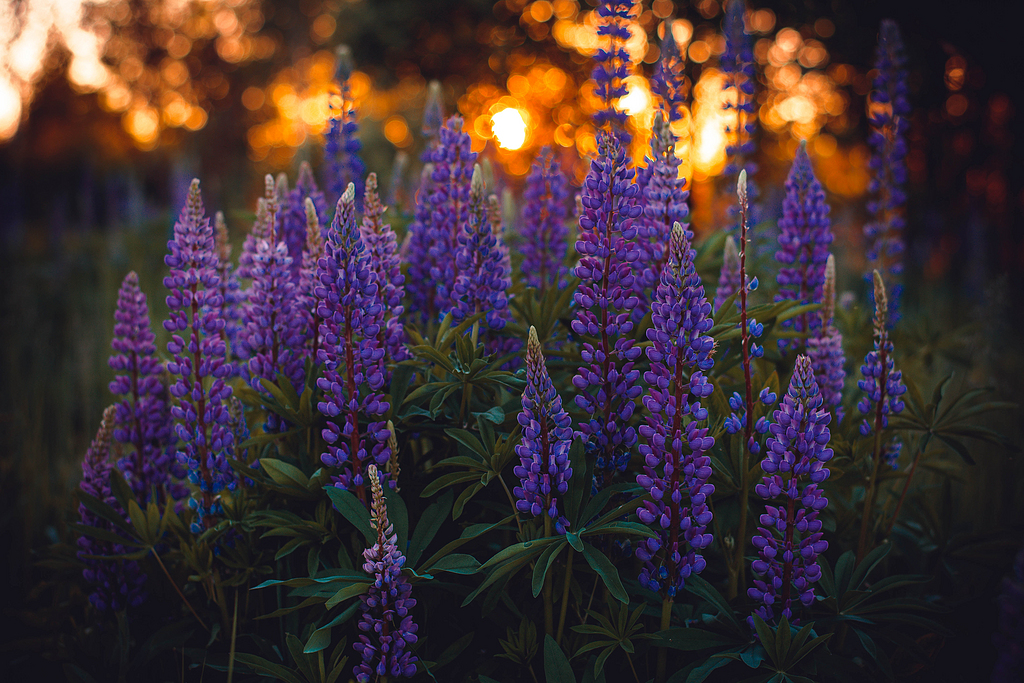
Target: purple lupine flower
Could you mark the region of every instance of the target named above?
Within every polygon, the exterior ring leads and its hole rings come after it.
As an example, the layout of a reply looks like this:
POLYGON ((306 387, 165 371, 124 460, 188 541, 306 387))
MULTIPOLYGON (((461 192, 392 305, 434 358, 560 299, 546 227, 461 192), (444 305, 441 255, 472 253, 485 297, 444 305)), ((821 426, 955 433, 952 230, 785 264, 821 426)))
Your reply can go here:
POLYGON ((617 107, 618 100, 627 94, 625 79, 629 76, 631 63, 625 45, 630 36, 629 23, 634 10, 634 0, 601 0, 597 7, 598 21, 597 33, 600 46, 597 51, 592 77, 596 83, 595 93, 602 105, 593 115, 594 127, 613 134, 623 146, 628 146, 632 136, 626 131, 627 114, 617 107), (605 45, 604 36, 609 40, 605 45))
POLYGON ((901 413, 905 404, 900 398, 907 390, 902 381, 902 372, 895 370, 893 355, 894 347, 889 338, 887 325, 889 320, 888 305, 884 283, 878 270, 874 270, 873 274, 876 311, 874 319, 874 348, 867 355, 861 370, 864 379, 858 382, 858 386, 865 394, 858 404, 858 409, 865 415, 875 412, 873 425, 866 419, 861 422, 860 433, 864 436, 868 436, 874 431, 880 431, 888 426, 888 415, 901 413))
POLYGON ((819 325, 816 331, 807 341, 807 354, 811 360, 816 380, 821 392, 824 406, 834 411, 838 424, 844 416, 844 411, 840 404, 846 375, 845 362, 842 345, 842 336, 836 328, 834 323, 836 270, 834 257, 830 254, 826 262, 824 283, 822 289, 822 306, 819 325))
POLYGON ((736 178, 741 170, 747 170, 747 189, 750 205, 749 225, 755 225, 761 222, 756 202, 759 194, 753 178, 758 168, 752 157, 756 149, 754 139, 757 127, 756 104, 754 94, 756 80, 752 42, 745 30, 744 15, 746 8, 746 0, 728 0, 723 21, 723 31, 725 38, 725 50, 721 58, 721 66, 724 76, 723 89, 729 91, 724 109, 735 112, 735 121, 728 125, 727 132, 731 137, 726 149, 728 160, 724 173, 727 179, 736 178))
POLYGON ((765 474, 761 483, 755 486, 755 492, 769 503, 760 519, 761 526, 752 541, 760 556, 752 564, 752 571, 760 577, 748 591, 748 596, 762 605, 753 612, 769 623, 775 618, 776 609, 792 623, 794 597, 806 607, 814 601, 813 585, 822 575, 816 557, 827 549, 818 517, 828 502, 819 487, 830 475, 824 464, 834 456, 829 446, 831 414, 822 405, 822 400, 808 357, 802 354, 797 359, 790 385, 779 409, 774 411, 765 457, 760 465, 765 474), (772 505, 780 499, 782 504, 772 505))
MULTIPOLYGON (((135 551, 119 544, 82 535, 76 541, 78 549, 77 556, 85 565, 83 576, 93 589, 88 598, 97 609, 117 611, 129 606, 138 606, 146 599, 143 587, 147 578, 136 561, 126 560, 96 559, 96 555, 119 555, 135 551)), ((110 489, 110 474, 113 464, 109 461, 111 437, 115 427, 117 407, 111 405, 104 412, 101 424, 82 462, 83 477, 80 486, 82 491, 91 495, 114 508, 119 514, 125 515, 110 489)), ((80 519, 83 525, 115 533, 120 532, 113 524, 88 510, 84 504, 79 504, 80 519)))
POLYGON ((170 292, 166 300, 169 311, 164 327, 172 335, 167 347, 173 358, 167 365, 169 373, 180 376, 168 391, 178 400, 171 410, 181 448, 176 454, 179 462, 187 468, 189 480, 197 489, 188 503, 197 513, 191 529, 198 534, 213 525, 213 520, 221 511, 219 496, 223 489, 233 490, 237 483, 226 458, 233 448, 233 439, 228 424, 230 417, 225 403, 233 391, 224 381, 231 372, 225 358, 226 349, 221 333, 225 324, 222 317, 213 228, 204 213, 198 180, 192 180, 187 201, 174 228, 174 239, 168 242, 169 253, 164 260, 171 273, 163 282, 170 292), (210 387, 205 388, 206 378, 210 378, 210 387), (187 333, 187 341, 180 336, 187 333))
MULTIPOLYGON (((377 190, 377 175, 371 172, 367 178, 364 202, 364 216, 360 230, 369 258, 370 269, 376 274, 379 296, 384 309, 384 324, 380 332, 379 347, 385 349, 390 362, 398 362, 411 356, 405 346, 405 333, 402 321, 405 276, 401 274, 401 264, 397 249, 397 238, 389 223, 384 222, 384 214, 388 208, 381 204, 377 190)), ((385 380, 389 381, 391 372, 385 372, 385 380)))
POLYGON ((998 629, 993 636, 993 643, 997 651, 997 656, 991 679, 992 683, 1015 683, 1024 678, 1024 546, 1015 555, 1011 573, 1002 579, 1000 594, 998 598, 999 608, 998 629))
POLYGON ((311 168, 308 162, 303 161, 300 165, 296 186, 288 192, 286 197, 280 206, 278 221, 279 229, 278 240, 283 240, 287 245, 288 253, 292 260, 292 267, 293 278, 297 280, 301 269, 303 253, 307 243, 307 229, 308 225, 305 202, 308 197, 313 201, 316 212, 322 226, 327 223, 328 209, 325 196, 318 188, 311 168))
POLYGON ((642 190, 644 210, 643 218, 638 222, 642 269, 638 268, 634 287, 640 303, 634 311, 633 318, 636 323, 647 308, 647 303, 661 279, 661 273, 668 259, 668 246, 674 226, 677 222, 687 227, 689 211, 687 203, 689 192, 684 189, 686 181, 678 176, 680 161, 675 154, 675 138, 660 111, 655 114, 653 134, 651 140, 651 155, 648 161, 649 176, 642 190))
POLYGON ((467 208, 467 222, 459 234, 455 254, 457 270, 456 280, 452 289, 451 312, 455 321, 459 322, 477 313, 484 313, 487 329, 501 330, 507 321, 508 301, 506 291, 511 284, 507 278, 502 260, 503 254, 492 231, 484 199, 484 189, 480 165, 475 165, 471 181, 471 188, 467 208))
POLYGON ((430 162, 433 149, 436 145, 440 130, 445 120, 441 84, 438 80, 432 80, 428 85, 427 96, 423 112, 422 131, 427 141, 421 160, 425 163, 430 162))
POLYGON ((889 466, 894 470, 898 470, 898 459, 902 449, 902 442, 896 435, 882 448, 882 457, 889 466))
POLYGON ((711 309, 693 262, 695 252, 690 246, 691 233, 676 221, 671 236, 668 262, 662 272, 652 305, 652 326, 646 333, 652 344, 646 351, 652 367, 643 377, 650 390, 642 399, 647 412, 646 423, 638 428, 645 441, 638 446, 645 462, 642 474, 637 475, 637 483, 652 494, 653 500, 645 502, 636 512, 644 524, 658 523, 659 538, 643 538, 635 553, 644 563, 639 582, 652 591, 663 591, 669 597, 675 596, 690 575, 702 571, 707 564, 700 553, 714 539, 706 530, 713 517, 707 502, 715 487, 707 481, 712 473, 709 451, 714 444, 707 427, 697 426, 709 416, 699 401, 712 395, 713 387, 704 374, 713 366, 714 339, 707 334, 713 325, 711 309), (663 549, 662 556, 656 566, 654 557, 663 549), (691 417, 684 426, 685 415, 691 417))
POLYGON ((685 72, 685 61, 680 53, 679 48, 672 31, 672 20, 665 20, 664 25, 664 37, 660 43, 661 50, 659 60, 655 68, 651 86, 652 91, 661 98, 670 123, 684 119, 686 115, 685 104, 687 86, 685 72))
POLYGON ((581 258, 574 271, 580 282, 574 297, 578 314, 571 326, 573 333, 583 341, 582 356, 583 364, 571 382, 578 391, 574 401, 587 415, 580 426, 580 431, 590 444, 589 451, 596 456, 598 486, 615 468, 623 472, 628 462, 628 452, 636 442, 636 429, 629 424, 634 408, 634 401, 643 391, 636 383, 640 373, 633 366, 640 353, 632 337, 633 323, 629 316, 638 303, 633 290, 633 265, 639 257, 639 249, 633 241, 638 232, 635 222, 643 212, 637 198, 639 188, 632 180, 635 172, 628 166, 624 148, 613 135, 601 132, 599 136, 598 156, 591 162, 582 199, 583 212, 579 217, 580 234, 575 246, 581 258))
POLYGON ((403 211, 407 209, 407 198, 405 178, 406 169, 409 163, 409 156, 404 150, 398 150, 393 161, 387 195, 385 201, 389 206, 396 207, 399 211, 403 211))
POLYGON ((908 97, 908 78, 904 48, 898 25, 893 20, 884 20, 881 25, 875 63, 876 76, 873 84, 869 142, 874 152, 868 166, 873 171, 868 190, 872 197, 867 206, 872 219, 864 227, 869 267, 886 273, 896 281, 891 291, 890 324, 898 317, 899 300, 902 289, 900 284, 903 268, 904 239, 907 173, 906 158, 908 149, 906 139, 911 109, 908 97))
POLYGON ((387 516, 387 509, 379 474, 373 462, 367 468, 372 489, 371 524, 377 532, 377 542, 363 552, 364 559, 363 570, 373 578, 366 593, 360 597, 362 614, 358 626, 360 631, 359 640, 353 646, 363 659, 352 670, 357 683, 411 677, 415 674, 417 658, 407 648, 417 642, 417 627, 410 612, 417 602, 411 595, 411 585, 402 572, 406 559, 398 547, 397 535, 387 516))
POLYGON ((458 276, 458 264, 453 257, 458 247, 458 240, 469 220, 468 211, 471 181, 476 155, 471 149, 470 136, 463 131, 463 121, 461 117, 451 116, 440 130, 438 144, 432 153, 433 169, 432 173, 433 191, 429 199, 432 206, 430 221, 430 242, 429 251, 431 268, 430 275, 436 289, 435 298, 436 312, 443 313, 451 308, 452 290, 458 276))
MULTIPOLYGON (((822 186, 815 176, 805 143, 800 144, 786 182, 782 216, 778 223, 778 239, 779 249, 774 256, 781 265, 777 278, 779 290, 775 301, 794 300, 803 303, 816 303, 822 301, 822 287, 825 281, 825 268, 833 238, 829 216, 829 209, 822 186)), ((803 333, 814 332, 821 326, 818 316, 806 313, 782 323, 783 328, 803 333)), ((779 350, 798 349, 805 345, 804 341, 779 339, 779 350)))
POLYGON ((432 236, 432 205, 430 199, 434 190, 433 176, 434 167, 432 163, 426 163, 422 170, 420 184, 416 194, 413 219, 409 226, 400 251, 403 261, 408 264, 408 273, 406 290, 411 302, 410 311, 422 323, 437 318, 436 297, 436 289, 431 274, 432 266, 430 249, 432 236))
MULTIPOLYGON (((237 274, 230 259, 232 249, 229 239, 226 221, 222 212, 218 211, 215 215, 215 248, 218 259, 217 266, 217 271, 221 301, 221 314, 225 321, 225 327, 222 333, 222 337, 230 350, 236 342, 238 332, 241 326, 241 308, 244 298, 240 290, 240 285, 237 274)), ((237 367, 232 363, 232 377, 237 373, 237 367)))
POLYGON ((379 347, 378 339, 382 324, 383 308, 378 295, 378 284, 356 224, 355 209, 355 185, 350 183, 340 199, 328 233, 323 257, 318 261, 316 294, 319 303, 317 313, 321 319, 320 331, 322 346, 318 352, 318 360, 324 364, 324 376, 317 380, 318 387, 324 392, 324 400, 318 404, 318 410, 330 419, 322 433, 328 449, 320 458, 325 465, 343 470, 335 479, 335 485, 355 491, 360 500, 367 504, 363 463, 369 458, 382 467, 389 459, 386 424, 378 419, 390 409, 381 392, 384 385, 384 349, 379 347), (370 418, 365 432, 360 432, 361 416, 370 418))
POLYGON ((522 396, 522 409, 517 419, 523 430, 522 442, 514 448, 522 463, 514 468, 514 474, 520 478, 521 485, 514 488, 517 511, 538 516, 545 513, 553 521, 558 534, 565 534, 570 522, 558 511, 558 497, 566 494, 572 473, 568 456, 573 437, 571 419, 562 406, 561 400, 548 374, 536 329, 531 325, 527 344, 526 361, 527 383, 522 396))
POLYGON ((714 311, 719 313, 726 300, 740 290, 740 261, 738 248, 732 236, 727 236, 725 243, 722 265, 714 301, 714 311))
POLYGON ((564 288, 567 283, 568 269, 564 264, 567 251, 568 228, 566 224, 569 192, 568 181, 552 151, 545 146, 533 163, 523 192, 522 260, 521 269, 526 285, 543 291, 553 286, 564 288))
POLYGON ((339 90, 340 104, 331 103, 331 114, 328 130, 325 135, 324 154, 325 185, 328 199, 333 202, 337 201, 350 182, 356 185, 357 195, 361 199, 365 166, 359 155, 362 145, 357 137, 358 127, 354 103, 349 86, 349 79, 354 68, 350 47, 346 45, 339 45, 336 52, 337 65, 335 77, 339 90))
POLYGON ((317 264, 324 254, 324 247, 322 223, 314 202, 311 197, 307 197, 305 201, 306 229, 306 244, 303 252, 297 293, 301 307, 305 314, 307 323, 305 338, 308 344, 303 354, 314 363, 318 363, 318 353, 321 341, 320 332, 321 320, 317 312, 318 301, 314 292, 317 285, 317 264))
POLYGON ((109 360, 109 367, 119 373, 109 385, 111 393, 120 398, 112 425, 114 438, 120 443, 133 445, 132 451, 117 463, 142 505, 150 500, 151 491, 155 491, 159 501, 167 495, 166 487, 170 480, 173 458, 170 440, 170 423, 165 412, 166 390, 160 378, 165 366, 156 355, 155 336, 151 328, 146 295, 141 291, 136 273, 131 271, 125 278, 119 291, 112 344, 113 354, 109 360))

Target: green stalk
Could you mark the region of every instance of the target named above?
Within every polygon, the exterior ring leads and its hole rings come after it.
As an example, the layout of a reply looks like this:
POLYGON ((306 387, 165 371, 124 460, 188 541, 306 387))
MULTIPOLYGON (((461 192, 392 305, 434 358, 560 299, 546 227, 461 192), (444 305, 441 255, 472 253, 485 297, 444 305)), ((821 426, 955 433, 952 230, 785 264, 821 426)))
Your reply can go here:
MULTIPOLYGON (((663 597, 660 627, 660 631, 665 631, 670 627, 673 602, 673 598, 669 596, 663 597)), ((662 683, 666 680, 667 658, 667 649, 663 647, 659 649, 657 661, 656 677, 655 678, 656 683, 662 683)))
MULTIPOLYGON (((547 635, 555 636, 553 612, 552 581, 552 576, 551 572, 546 572, 545 577, 543 590, 544 600, 544 607, 545 629, 547 635)), ((544 522, 544 537, 547 538, 551 536, 552 528, 552 523, 551 518, 546 512, 543 514, 544 522)))
POLYGON ((571 574, 572 564, 574 557, 574 550, 570 547, 568 550, 568 556, 565 571, 565 576, 563 586, 563 590, 562 601, 556 635, 556 643, 560 644, 561 638, 563 633, 566 618, 569 594, 570 594, 571 574))

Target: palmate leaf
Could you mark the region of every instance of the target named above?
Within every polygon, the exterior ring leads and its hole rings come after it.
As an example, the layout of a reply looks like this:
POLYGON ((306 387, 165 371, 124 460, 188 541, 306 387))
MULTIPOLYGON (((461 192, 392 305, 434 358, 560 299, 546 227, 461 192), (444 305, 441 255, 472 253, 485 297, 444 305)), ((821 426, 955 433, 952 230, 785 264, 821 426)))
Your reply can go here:
POLYGON ((568 660, 557 643, 551 635, 546 635, 544 639, 544 667, 546 683, 576 683, 576 679, 568 660))

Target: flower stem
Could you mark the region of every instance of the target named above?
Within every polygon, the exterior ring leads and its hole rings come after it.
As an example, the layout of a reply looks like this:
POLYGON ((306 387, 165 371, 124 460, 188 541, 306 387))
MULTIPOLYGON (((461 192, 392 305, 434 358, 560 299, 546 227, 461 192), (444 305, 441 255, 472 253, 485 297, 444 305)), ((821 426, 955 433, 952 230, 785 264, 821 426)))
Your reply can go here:
POLYGON ((890 535, 900 512, 901 508, 908 493, 911 481, 915 473, 918 462, 923 452, 923 447, 919 447, 910 468, 900 497, 898 501, 886 531, 886 536, 890 535))
POLYGON ((574 558, 574 550, 570 547, 568 551, 563 588, 562 601, 556 635, 556 643, 560 644, 560 642, 564 629, 567 611, 569 594, 570 594, 571 576, 572 563, 574 558))
POLYGON ((184 603, 203 629, 209 632, 208 628, 192 606, 189 601, 172 578, 169 573, 166 567, 155 550, 151 548, 152 554, 175 590, 184 603))
MULTIPOLYGON (((666 595, 663 599, 660 626, 661 631, 667 630, 670 626, 672 609, 674 598, 666 595)), ((664 683, 666 677, 667 661, 667 648, 661 647, 659 650, 657 661, 657 666, 655 679, 656 683, 664 683)))
MULTIPOLYGON (((546 572, 543 589, 544 599, 544 607, 545 629, 546 633, 554 638, 555 632, 554 627, 552 585, 552 576, 550 572, 546 572)), ((547 538, 551 536, 552 530, 552 522, 551 517, 545 512, 543 513, 544 523, 544 537, 547 538)))
POLYGON ((856 557, 857 563, 862 560, 867 551, 868 537, 871 525, 871 515, 877 494, 877 481, 881 467, 881 450, 882 430, 886 397, 886 385, 888 377, 887 367, 887 336, 883 334, 879 348, 879 355, 881 371, 877 380, 880 394, 876 407, 871 475, 866 493, 860 533, 856 557))

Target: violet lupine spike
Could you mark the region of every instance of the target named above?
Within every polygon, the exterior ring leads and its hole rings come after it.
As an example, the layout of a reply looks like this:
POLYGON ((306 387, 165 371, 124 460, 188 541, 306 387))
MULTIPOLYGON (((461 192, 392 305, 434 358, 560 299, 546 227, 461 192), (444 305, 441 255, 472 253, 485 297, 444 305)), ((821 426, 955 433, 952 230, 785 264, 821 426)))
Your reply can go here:
MULTIPOLYGON (((241 308, 245 298, 240 290, 240 285, 238 276, 231 261, 231 247, 225 218, 222 212, 218 211, 215 215, 215 249, 218 257, 217 270, 221 300, 222 314, 225 321, 225 326, 222 337, 230 350, 234 345, 241 326, 241 308)), ((236 375, 238 369, 236 365, 232 363, 232 376, 236 375)))
POLYGON ((457 273, 449 306, 454 320, 458 322, 478 313, 484 313, 487 328, 491 330, 501 330, 507 322, 508 301, 506 292, 511 283, 506 277, 502 251, 499 247, 489 222, 485 203, 483 181, 480 166, 475 165, 473 172, 467 207, 467 222, 458 236, 455 258, 457 273))
POLYGON ((239 257, 239 265, 237 271, 237 276, 243 279, 252 280, 252 269, 258 245, 261 240, 271 239, 276 233, 276 225, 278 209, 276 187, 273 177, 268 174, 265 177, 265 189, 264 196, 258 199, 254 223, 243 244, 242 252, 239 257))
POLYGON ((459 237, 468 224, 471 179, 477 154, 471 151, 471 137, 463 131, 463 121, 461 117, 451 116, 440 130, 438 144, 432 155, 433 167, 432 178, 434 191, 430 197, 432 208, 429 252, 431 267, 430 275, 436 289, 435 300, 436 312, 442 313, 450 309, 453 296, 453 288, 458 276, 458 265, 453 256, 457 250, 459 237))
POLYGON ((835 412, 837 423, 844 418, 844 410, 840 404, 846 375, 844 354, 842 344, 842 336, 836 328, 834 322, 835 298, 835 258, 830 254, 826 262, 824 283, 822 289, 822 307, 819 325, 816 332, 807 340, 807 354, 811 360, 813 370, 822 395, 824 405, 835 412))
MULTIPOLYGON (((369 257, 370 268, 376 275, 379 296, 384 307, 384 323, 379 341, 380 347, 386 349, 389 361, 396 363, 410 357, 405 345, 405 333, 402 321, 405 276, 401 272, 401 265, 397 250, 397 238, 389 223, 383 221, 387 207, 381 204, 377 190, 377 175, 371 172, 367 178, 364 202, 364 216, 361 226, 361 235, 369 257)), ((390 372, 386 372, 385 381, 390 382, 390 372)))
POLYGON ((714 540, 706 530, 713 517, 707 502, 715 487, 707 481, 712 473, 709 451, 714 444, 705 422, 709 414, 699 401, 712 395, 713 387, 704 374, 713 367, 714 339, 707 334, 713 325, 711 308, 694 265, 695 252, 690 245, 691 233, 676 221, 671 236, 668 263, 662 272, 652 305, 652 326, 646 333, 652 344, 646 351, 652 367, 643 377, 649 388, 642 400, 647 411, 646 422, 638 428, 644 440, 638 448, 646 463, 636 481, 654 497, 636 511, 642 522, 649 525, 657 523, 658 539, 644 538, 635 553, 645 563, 639 577, 641 585, 674 597, 690 575, 702 571, 707 564, 700 552, 714 540))
POLYGON ((513 492, 517 499, 516 507, 519 512, 536 516, 547 514, 554 524, 557 533, 564 535, 570 522, 558 511, 558 498, 565 495, 573 472, 569 462, 569 452, 573 439, 571 419, 562 406, 561 400, 548 374, 536 329, 530 326, 526 356, 526 375, 527 383, 522 396, 522 409, 517 419, 523 430, 521 443, 514 448, 521 461, 514 469, 514 474, 520 478, 521 486, 514 487, 513 492))
POLYGON ((568 249, 567 202, 569 195, 568 180, 550 148, 544 148, 535 160, 527 177, 523 195, 522 259, 521 269, 526 285, 543 291, 554 286, 562 289, 566 286, 569 272, 564 263, 568 249))
POLYGON ((383 307, 378 296, 378 285, 356 223, 355 186, 351 182, 340 199, 328 233, 323 256, 318 263, 316 289, 322 346, 318 352, 318 360, 324 364, 324 375, 316 383, 325 394, 317 409, 329 419, 322 434, 328 449, 320 458, 325 465, 343 469, 334 479, 336 486, 354 491, 361 501, 367 503, 364 472, 367 458, 383 467, 389 459, 386 424, 378 419, 390 409, 381 392, 384 386, 384 351, 377 343, 382 324, 383 307), (361 431, 361 416, 369 419, 365 431, 361 431))
POLYGON ((389 435, 387 445, 390 454, 386 469, 389 487, 397 492, 400 490, 398 481, 400 476, 401 469, 399 459, 399 449, 395 430, 392 420, 387 420, 386 425, 389 435))
POLYGON ((775 619, 776 611, 792 623, 794 598, 806 607, 814 602, 813 584, 822 576, 816 557, 827 549, 818 517, 828 502, 819 487, 830 475, 825 465, 834 455, 829 447, 831 414, 822 406, 822 399, 808 357, 801 354, 797 359, 790 385, 779 409, 774 411, 765 457, 760 465, 765 474, 761 483, 755 486, 755 492, 769 503, 760 519, 760 526, 752 541, 760 556, 752 564, 752 571, 759 577, 747 592, 751 599, 762 604, 753 612, 769 623, 775 619))
POLYGON ((908 149, 906 138, 911 110, 908 95, 908 77, 905 52, 898 25, 893 20, 884 20, 881 24, 875 62, 876 77, 873 83, 869 143, 874 150, 868 167, 873 171, 868 190, 872 197, 867 206, 872 219, 863 227, 868 246, 866 254, 870 268, 886 273, 895 283, 891 291, 890 326, 898 317, 905 244, 903 236, 905 221, 907 171, 906 160, 908 149))
POLYGON ((685 227, 689 224, 688 192, 684 189, 686 181, 678 176, 680 161, 675 154, 676 139, 660 112, 656 111, 648 166, 650 175, 642 190, 644 210, 643 218, 639 222, 639 236, 638 243, 642 250, 640 260, 644 268, 636 268, 637 278, 634 285, 640 304, 634 311, 633 318, 636 323, 646 313, 647 305, 660 281, 661 273, 668 259, 668 247, 674 225, 678 222, 685 227))
MULTIPOLYGON (((119 555, 133 552, 136 548, 128 548, 123 545, 80 535, 76 542, 78 548, 77 555, 84 565, 83 576, 93 589, 88 599, 99 610, 118 611, 126 607, 139 605, 147 598, 143 588, 146 578, 138 563, 132 560, 107 560, 90 557, 97 555, 119 555)), ((102 422, 82 462, 83 477, 80 485, 80 489, 112 507, 120 514, 125 515, 110 488, 110 474, 113 466, 109 459, 111 438, 115 428, 115 405, 104 410, 102 422)), ((113 524, 90 511, 85 505, 80 503, 79 508, 80 521, 83 525, 114 533, 120 532, 113 524)))
POLYGON ((324 154, 325 186, 328 199, 333 202, 337 201, 350 182, 356 185, 357 201, 361 201, 365 166, 359 154, 362 146, 358 138, 358 125, 356 118, 355 103, 350 91, 349 80, 354 69, 354 65, 350 48, 346 45, 339 45, 336 51, 337 66, 335 77, 338 89, 336 100, 340 97, 340 101, 330 103, 331 113, 328 130, 325 135, 324 154))
POLYGON ((125 278, 119 291, 115 319, 114 335, 111 345, 114 352, 108 364, 117 374, 109 386, 110 392, 119 398, 113 423, 113 436, 119 443, 132 445, 132 451, 119 461, 118 465, 142 505, 148 503, 153 489, 161 502, 167 494, 166 486, 170 483, 173 452, 170 441, 171 429, 165 410, 166 392, 160 378, 165 366, 156 355, 155 336, 151 328, 146 295, 141 291, 136 273, 131 271, 125 278))
POLYGON ((432 150, 436 144, 440 130, 445 121, 441 83, 433 79, 428 85, 426 102, 423 110, 422 132, 428 140, 421 158, 424 163, 430 162, 432 150))
POLYGON ((628 463, 630 450, 636 442, 636 429, 630 425, 635 400, 643 390, 636 383, 640 373, 633 366, 641 351, 633 345, 631 312, 639 302, 633 291, 634 265, 639 257, 639 249, 633 241, 637 234, 636 222, 643 212, 638 200, 639 187, 633 181, 634 171, 629 168, 624 149, 613 135, 601 132, 599 136, 598 156, 593 160, 584 184, 583 211, 579 219, 580 234, 575 246, 581 260, 574 273, 580 280, 574 299, 578 314, 571 326, 573 333, 582 340, 582 364, 572 381, 578 392, 574 400, 586 415, 579 427, 588 451, 597 458, 596 484, 599 488, 615 470, 624 471, 628 463))
POLYGON ((672 20, 665 20, 664 25, 664 36, 660 43, 661 49, 660 56, 654 72, 651 87, 653 92, 660 97, 668 114, 668 123, 684 120, 687 115, 685 108, 687 81, 685 74, 685 61, 682 56, 672 31, 672 20))
POLYGON ((431 196, 433 195, 434 185, 432 178, 434 167, 432 163, 428 163, 423 166, 420 184, 416 194, 413 220, 408 227, 406 238, 400 250, 402 258, 408 265, 408 274, 406 290, 411 303, 409 312, 422 324, 437 317, 436 296, 436 288, 431 274, 433 267, 431 251, 431 242, 433 234, 433 225, 431 196))
POLYGON ((214 518, 222 512, 219 498, 224 489, 233 490, 237 482, 228 462, 228 456, 233 450, 233 437, 229 428, 230 416, 225 404, 232 394, 232 388, 224 382, 231 372, 225 358, 226 348, 221 335, 225 322, 220 316, 221 306, 213 229, 204 213, 198 180, 192 180, 186 204, 174 226, 174 239, 168 242, 169 253, 164 260, 171 273, 163 280, 170 293, 166 300, 170 315, 163 325, 172 336, 166 347, 173 358, 167 365, 168 372, 179 377, 168 391, 178 400, 170 409, 181 446, 175 457, 187 468, 189 480, 196 488, 188 503, 197 513, 191 529, 198 534, 213 525, 214 518))
POLYGON ((398 547, 397 535, 388 519, 386 503, 377 468, 370 463, 368 473, 372 488, 371 524, 377 532, 376 543, 363 552, 364 560, 363 569, 372 579, 366 593, 360 597, 362 614, 358 626, 361 633, 353 648, 361 655, 362 661, 354 667, 353 672, 357 683, 412 677, 415 673, 417 658, 407 648, 417 642, 417 627, 410 612, 417 602, 411 595, 411 585, 402 572, 406 559, 398 547))
POLYGON ((902 372, 895 370, 893 354, 894 348, 888 333, 889 312, 885 286, 879 271, 875 269, 873 276, 876 311, 873 324, 874 330, 874 348, 867 355, 861 369, 864 379, 858 382, 858 386, 865 394, 857 405, 862 414, 867 415, 876 414, 872 422, 865 418, 860 427, 860 435, 867 436, 877 429, 884 429, 888 427, 888 416, 902 412, 905 403, 899 398, 907 391, 902 381, 902 372))
POLYGON ((744 17, 746 6, 745 0, 728 0, 723 21, 723 31, 725 38, 725 51, 721 58, 721 66, 724 76, 723 89, 729 91, 724 109, 735 112, 735 119, 728 124, 727 133, 736 137, 726 147, 728 159, 724 174, 728 188, 733 185, 732 178, 737 178, 741 170, 747 170, 747 188, 750 205, 749 225, 756 225, 761 221, 757 204, 759 192, 752 179, 759 168, 752 158, 756 150, 754 139, 757 127, 756 104, 754 94, 756 79, 752 42, 745 30, 744 17))
POLYGON ((297 295, 306 319, 306 348, 304 352, 305 357, 310 358, 315 365, 318 361, 318 353, 321 343, 320 328, 321 320, 317 312, 318 301, 314 292, 317 285, 317 264, 324 254, 323 228, 318 212, 312 199, 308 196, 305 201, 306 229, 306 245, 303 251, 297 295))
POLYGON ((618 101, 628 93, 625 81, 631 70, 631 63, 625 46, 630 37, 629 23, 632 18, 634 7, 634 0, 601 0, 597 6, 598 20, 597 32, 599 46, 594 59, 595 63, 592 76, 596 83, 595 94, 600 102, 600 108, 592 115, 595 128, 614 134, 623 146, 628 146, 632 138, 626 129, 627 114, 618 107, 618 101))
POLYGON ((277 239, 286 243, 292 262, 291 266, 293 277, 297 282, 302 263, 302 257, 307 241, 307 221, 305 201, 308 197, 312 200, 321 224, 326 225, 328 217, 328 208, 324 194, 318 188, 311 168, 308 162, 304 161, 300 164, 298 178, 295 187, 288 192, 280 208, 278 222, 281 231, 277 239))
POLYGON ((409 156, 404 150, 399 150, 396 154, 392 166, 388 190, 385 201, 390 206, 394 207, 403 213, 408 207, 405 176, 409 161, 409 156))
MULTIPOLYGON (((800 143, 786 181, 782 216, 778 223, 779 232, 777 237, 779 248, 774 257, 781 265, 777 278, 779 289, 775 301, 794 300, 803 303, 819 303, 822 299, 822 288, 824 284, 826 263, 833 238, 828 206, 822 186, 815 176, 805 143, 800 143)), ((783 329, 804 333, 815 333, 821 326, 817 315, 806 313, 783 322, 783 329)), ((798 349, 805 344, 802 340, 789 340, 779 339, 779 350, 798 349)))
POLYGON ((720 313, 722 307, 728 298, 740 290, 740 261, 739 252, 735 241, 732 236, 727 236, 725 243, 723 261, 714 301, 714 309, 716 313, 720 313))

